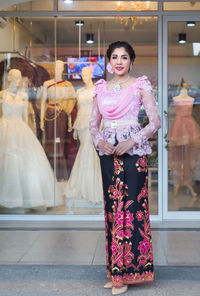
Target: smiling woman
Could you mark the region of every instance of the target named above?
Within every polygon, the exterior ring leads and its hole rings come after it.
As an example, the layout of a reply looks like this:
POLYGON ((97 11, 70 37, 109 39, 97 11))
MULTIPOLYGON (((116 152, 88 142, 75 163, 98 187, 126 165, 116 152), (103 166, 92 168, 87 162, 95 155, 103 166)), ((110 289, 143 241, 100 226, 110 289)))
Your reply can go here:
POLYGON ((154 281, 152 246, 149 216, 148 195, 148 187, 147 189, 148 178, 147 155, 152 152, 148 140, 161 127, 161 122, 150 82, 146 76, 142 76, 137 78, 129 76, 130 66, 133 62, 135 58, 135 53, 132 47, 126 42, 117 41, 109 45, 107 52, 107 56, 114 76, 108 83, 103 79, 97 82, 94 94, 94 99, 92 112, 90 122, 90 129, 93 140, 100 157, 103 184, 106 240, 107 276, 110 281, 103 287, 108 288, 112 288, 112 295, 124 293, 130 284, 134 284, 146 282, 150 282, 154 281), (143 129, 138 122, 138 115, 141 105, 144 106, 149 122, 143 129), (102 118, 104 125, 102 133, 99 132, 99 123, 102 118))

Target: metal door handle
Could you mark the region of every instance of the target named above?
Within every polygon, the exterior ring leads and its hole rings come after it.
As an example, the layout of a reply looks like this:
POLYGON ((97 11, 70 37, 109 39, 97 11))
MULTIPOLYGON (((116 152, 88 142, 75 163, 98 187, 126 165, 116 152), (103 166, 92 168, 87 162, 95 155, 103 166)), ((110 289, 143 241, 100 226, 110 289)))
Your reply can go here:
POLYGON ((165 148, 168 149, 168 142, 169 144, 168 137, 168 113, 165 109, 164 113, 166 122, 166 130, 164 136, 164 137, 166 144, 165 148))

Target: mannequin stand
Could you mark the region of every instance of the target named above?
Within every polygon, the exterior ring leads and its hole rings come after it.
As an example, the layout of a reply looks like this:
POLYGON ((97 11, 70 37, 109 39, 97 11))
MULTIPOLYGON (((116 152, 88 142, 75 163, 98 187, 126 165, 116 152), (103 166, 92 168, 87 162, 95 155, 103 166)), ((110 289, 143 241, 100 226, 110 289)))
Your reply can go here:
POLYGON ((185 182, 184 177, 184 166, 182 162, 181 169, 181 177, 177 186, 176 187, 174 194, 175 198, 177 196, 178 192, 178 190, 182 187, 187 187, 190 191, 193 197, 196 197, 197 195, 197 194, 193 189, 191 185, 185 182))

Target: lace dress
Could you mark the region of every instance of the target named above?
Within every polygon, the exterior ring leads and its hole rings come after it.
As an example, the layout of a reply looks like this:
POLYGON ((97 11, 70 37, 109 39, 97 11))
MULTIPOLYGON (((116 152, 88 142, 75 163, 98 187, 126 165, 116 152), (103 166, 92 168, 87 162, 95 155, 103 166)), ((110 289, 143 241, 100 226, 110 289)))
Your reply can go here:
MULTIPOLYGON (((114 145, 116 141, 121 142, 131 138, 137 143, 132 149, 127 152, 131 155, 136 154, 141 156, 144 155, 151 154, 152 151, 148 140, 160 127, 161 121, 151 85, 146 75, 138 77, 134 83, 128 87, 120 90, 121 91, 108 90, 106 87, 106 81, 102 79, 96 85, 94 96, 94 102, 90 122, 90 130, 96 149, 99 150, 98 145, 98 141, 102 139, 114 145), (142 105, 143 105, 149 120, 149 123, 142 129, 138 121, 138 115, 142 105), (112 125, 112 122, 121 123, 115 128, 104 126, 102 134, 99 129, 102 118, 105 125, 112 125), (127 101, 125 106, 122 101, 127 101), (114 109, 114 112, 109 111, 114 109), (142 96, 140 95, 142 90, 142 96)), ((99 155, 103 155, 101 151, 99 151, 99 155)))
POLYGON ((3 97, 1 101, 3 115, 0 119, 0 177, 0 205, 7 208, 26 208, 51 207, 62 204, 62 200, 61 196, 57 190, 55 190, 54 177, 53 173, 45 153, 41 145, 36 137, 24 120, 27 116, 28 100, 24 100, 24 92, 18 93, 13 100, 8 92, 4 90, 3 97), (54 191, 57 193, 54 201, 54 191))

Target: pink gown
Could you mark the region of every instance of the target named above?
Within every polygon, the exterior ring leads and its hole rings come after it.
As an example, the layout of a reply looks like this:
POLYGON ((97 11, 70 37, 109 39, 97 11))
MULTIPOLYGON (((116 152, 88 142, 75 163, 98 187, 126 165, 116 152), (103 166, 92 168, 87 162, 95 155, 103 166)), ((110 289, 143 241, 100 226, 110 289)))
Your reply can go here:
POLYGON ((194 173, 195 165, 199 148, 200 142, 200 130, 193 117, 192 118, 193 101, 184 99, 185 100, 175 101, 174 105, 176 112, 175 118, 171 129, 169 133, 169 164, 175 185, 177 185, 181 178, 185 184, 191 185, 194 173))

